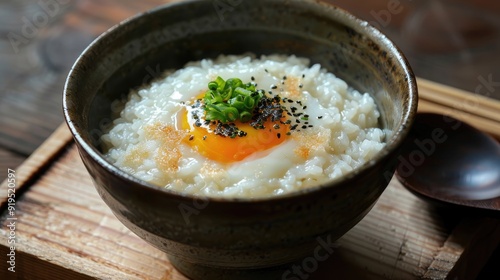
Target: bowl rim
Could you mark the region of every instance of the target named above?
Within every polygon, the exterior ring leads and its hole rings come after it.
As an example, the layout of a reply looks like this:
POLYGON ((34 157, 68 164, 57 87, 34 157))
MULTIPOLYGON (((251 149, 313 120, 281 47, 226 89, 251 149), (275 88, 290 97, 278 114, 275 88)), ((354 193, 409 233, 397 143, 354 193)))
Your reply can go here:
MULTIPOLYGON (((77 145, 81 147, 94 161, 108 172, 138 187, 190 201, 203 199, 210 203, 239 203, 273 202, 295 198, 320 191, 326 188, 333 188, 354 179, 359 174, 367 171, 379 162, 384 160, 398 149, 403 143, 410 130, 417 112, 418 90, 415 76, 407 59, 397 45, 378 29, 367 21, 360 19, 346 10, 335 5, 315 0, 294 0, 290 2, 311 5, 311 9, 318 8, 326 9, 331 13, 335 13, 335 17, 343 24, 354 29, 383 47, 392 50, 391 55, 405 75, 408 91, 408 110, 402 112, 401 123, 393 132, 390 138, 386 140, 386 145, 372 159, 357 167, 347 174, 338 178, 328 180, 318 185, 280 195, 276 195, 265 197, 224 197, 189 194, 167 189, 161 186, 153 184, 138 178, 129 173, 122 170, 105 159, 100 151, 81 136, 79 126, 73 122, 70 111, 72 106, 69 100, 68 95, 74 79, 77 79, 79 66, 85 61, 88 54, 105 42, 107 38, 118 32, 123 28, 133 24, 149 14, 159 13, 166 9, 178 6, 189 5, 199 2, 207 2, 203 0, 186 0, 172 2, 158 6, 147 11, 139 13, 124 20, 113 26, 94 39, 84 50, 75 61, 68 74, 63 89, 63 112, 65 121, 77 145)), ((276 2, 281 0, 270 0, 276 2)))

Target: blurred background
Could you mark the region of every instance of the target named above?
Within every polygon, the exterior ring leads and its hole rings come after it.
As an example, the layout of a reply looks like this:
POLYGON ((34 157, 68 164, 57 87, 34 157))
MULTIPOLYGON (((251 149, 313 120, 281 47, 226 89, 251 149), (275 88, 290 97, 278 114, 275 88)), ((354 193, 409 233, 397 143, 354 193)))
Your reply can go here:
MULTIPOLYGON (((132 0, 0 0, 0 163, 2 170, 16 167, 27 157, 63 122, 62 109, 62 90, 67 73, 76 58, 87 45, 100 34, 115 24, 139 12, 147 10, 168 1, 154 0, 136 1, 132 0)), ((393 40, 405 53, 417 76, 495 99, 500 100, 500 0, 372 0, 368 1, 340 0, 324 0, 342 7, 379 28, 393 40)), ((498 250, 481 276, 484 280, 488 272, 496 272, 495 279, 499 279, 500 254, 498 250)), ((1 172, 0 180, 5 179, 5 172, 1 172)))
POLYGON ((407 57, 416 75, 420 77, 500 100, 500 1, 494 0, 380 0, 364 1, 330 0, 329 2, 337 4, 382 30, 387 35, 399 46, 407 57), (496 90, 477 90, 483 79, 493 81, 497 88, 496 90))

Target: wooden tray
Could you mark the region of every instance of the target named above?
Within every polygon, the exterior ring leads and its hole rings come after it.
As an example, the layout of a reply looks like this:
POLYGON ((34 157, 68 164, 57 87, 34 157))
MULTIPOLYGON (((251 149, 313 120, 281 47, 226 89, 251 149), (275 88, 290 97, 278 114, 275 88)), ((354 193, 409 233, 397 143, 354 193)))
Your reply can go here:
MULTIPOLYGON (((97 194, 76 150, 69 132, 64 123, 53 134, 25 163, 15 170, 15 202, 11 201, 11 212, 7 211, 8 201, 6 197, 8 185, 6 180, 1 186, 2 206, 0 241, 0 254, 4 260, 10 252, 9 235, 15 235, 15 272, 8 271, 10 264, 5 261, 0 262, 0 279, 187 279, 171 266, 165 254, 149 245, 133 234, 118 221, 97 194), (15 221, 14 231, 7 227, 15 221)), ((397 180, 393 179, 373 210, 356 226, 335 243, 339 246, 326 261, 319 263, 319 269, 308 279, 330 279, 334 275, 340 279, 460 279, 474 279, 500 241, 500 220, 486 217, 457 217, 440 209, 436 209, 408 192, 397 180)), ((500 106, 497 102, 419 79, 419 85, 421 96, 420 111, 436 111, 442 113, 450 113, 500 138, 500 106), (457 106, 466 101, 472 106, 457 106)))

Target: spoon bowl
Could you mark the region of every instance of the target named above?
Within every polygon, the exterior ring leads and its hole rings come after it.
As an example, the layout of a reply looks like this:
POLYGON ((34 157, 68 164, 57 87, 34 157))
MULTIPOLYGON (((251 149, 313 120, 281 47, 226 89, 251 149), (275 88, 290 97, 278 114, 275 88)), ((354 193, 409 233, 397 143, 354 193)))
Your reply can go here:
POLYGON ((399 181, 408 189, 419 196, 441 204, 455 205, 483 209, 500 211, 500 144, 490 136, 463 122, 452 117, 431 113, 425 113, 417 115, 410 134, 399 158, 396 175, 399 181))

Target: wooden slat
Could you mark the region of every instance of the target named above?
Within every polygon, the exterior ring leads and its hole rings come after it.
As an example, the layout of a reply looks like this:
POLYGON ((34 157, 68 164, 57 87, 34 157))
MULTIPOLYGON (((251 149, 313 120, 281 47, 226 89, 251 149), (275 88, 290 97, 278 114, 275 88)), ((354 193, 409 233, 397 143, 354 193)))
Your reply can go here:
POLYGON ((2 149, 0 149, 0 168, 1 172, 0 177, 0 182, 4 180, 6 178, 7 174, 6 170, 11 169, 16 169, 26 158, 20 155, 13 153, 13 152, 2 149))
MULTIPOLYGON (((66 125, 67 124, 61 124, 47 140, 18 168, 15 168, 15 184, 16 194, 20 195, 24 188, 29 187, 30 181, 35 179, 35 177, 44 171, 44 167, 53 162, 57 158, 58 154, 66 144, 72 140, 72 137, 66 125)), ((7 194, 7 187, 8 189, 7 179, 5 179, 0 186, 0 192, 7 194)), ((0 209, 3 209, 7 200, 7 196, 2 196, 0 199, 0 209)), ((5 172, 7 171, 3 170, 1 171, 5 172)))
MULTIPOLYGON (((34 65, 30 65, 34 68, 25 71, 24 75, 28 75, 32 77, 31 83, 24 82, 14 79, 8 81, 2 85, 3 89, 0 92, 0 119, 2 120, 0 132, 0 145, 21 154, 28 155, 32 153, 58 126, 63 121, 62 110, 62 84, 63 78, 58 78, 51 74, 49 69, 40 69, 40 66, 34 65), (45 90, 51 93, 45 95, 45 90)), ((20 60, 12 64, 26 64, 27 62, 20 60)), ((15 69, 0 69, 0 75, 2 70, 15 72, 15 69)))

